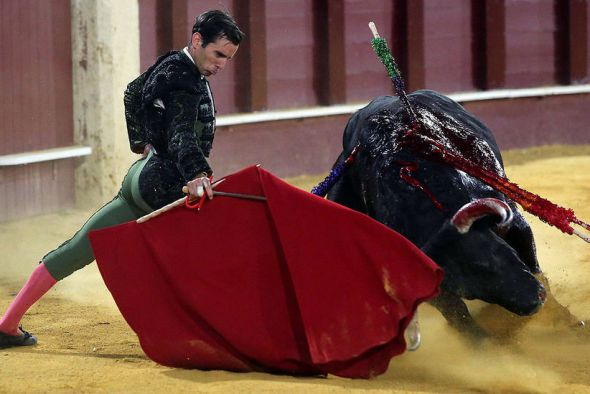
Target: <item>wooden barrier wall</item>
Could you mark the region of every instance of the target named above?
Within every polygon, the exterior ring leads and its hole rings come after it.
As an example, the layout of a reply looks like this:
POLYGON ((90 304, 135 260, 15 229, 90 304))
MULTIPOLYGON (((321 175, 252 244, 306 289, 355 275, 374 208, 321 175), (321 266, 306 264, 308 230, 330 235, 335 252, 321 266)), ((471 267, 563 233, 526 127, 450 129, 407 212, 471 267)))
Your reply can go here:
POLYGON ((438 1, 416 0, 236 0, 232 1, 140 0, 142 68, 149 66, 158 54, 187 44, 194 17, 207 9, 222 8, 233 14, 247 36, 236 58, 220 76, 211 79, 220 114, 306 107, 360 102, 391 91, 383 67, 377 60, 370 45, 371 35, 366 23, 375 21, 383 37, 387 38, 408 84, 408 90, 427 88, 447 93, 480 90, 588 83, 590 78, 588 17, 590 13, 588 0, 452 0, 438 1))
MULTIPOLYGON (((138 0, 140 12, 140 51, 143 70, 161 53, 186 46, 195 17, 207 9, 220 8, 231 12, 247 35, 236 57, 219 77, 211 78, 219 116, 231 114, 366 102, 378 95, 391 93, 392 89, 383 67, 372 52, 367 22, 375 21, 383 37, 387 38, 408 84, 407 91, 428 88, 447 93, 590 83, 590 0, 390 0, 138 0)), ((72 70, 72 66, 70 0, 0 0, 0 107, 4 113, 0 127, 0 155, 72 145, 72 70)), ((281 176, 325 172, 340 150, 340 136, 348 115, 219 127, 212 158, 217 174, 222 174, 258 161, 281 176)), ((589 143, 590 93, 575 95, 475 102, 464 104, 495 131, 502 149, 550 143, 589 143)), ((75 158, 57 161, 0 168, 0 221, 72 206, 75 158)))
MULTIPOLYGON (((211 79, 220 116, 237 113, 367 102, 374 97, 392 92, 391 84, 371 48, 368 21, 374 21, 389 44, 406 80, 408 91, 425 88, 447 93, 562 85, 586 84, 590 82, 590 32, 588 28, 590 9, 588 0, 448 0, 442 1, 420 0, 236 0, 232 1, 140 0, 142 67, 147 67, 158 53, 185 45, 195 16, 208 9, 221 8, 232 13, 247 36, 235 59, 221 75, 211 79), (172 11, 164 9, 172 2, 172 11)), ((212 158, 217 174, 224 174, 253 163, 259 163, 282 176, 326 172, 340 151, 341 135, 348 115, 323 118, 300 119, 219 127, 212 158)), ((590 103, 590 94, 485 101, 465 103, 466 107, 492 128, 502 149, 515 148, 552 143, 590 143, 590 134, 586 130, 590 115, 585 109, 590 103)))
MULTIPOLYGON (((72 145, 73 139, 72 91, 72 63, 70 33, 70 0, 39 1, 35 0, 0 0, 0 108, 2 112, 0 124, 0 155, 5 155, 72 145)), ((0 167, 0 221, 50 211, 66 206, 72 206, 74 199, 74 160, 61 160, 16 166, 0 167)))

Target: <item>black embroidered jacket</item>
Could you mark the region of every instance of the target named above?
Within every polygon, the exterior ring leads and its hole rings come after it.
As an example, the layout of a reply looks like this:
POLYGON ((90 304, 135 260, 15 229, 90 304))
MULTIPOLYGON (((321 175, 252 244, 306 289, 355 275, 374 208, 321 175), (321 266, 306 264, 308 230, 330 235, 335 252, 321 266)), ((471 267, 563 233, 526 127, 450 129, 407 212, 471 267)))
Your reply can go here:
POLYGON ((156 209, 182 196, 181 187, 204 171, 211 175, 212 171, 207 161, 212 146, 215 129, 215 120, 214 107, 207 80, 203 78, 192 61, 182 51, 173 51, 159 58, 154 65, 127 86, 124 97, 127 126, 131 150, 136 153, 141 153, 148 142, 155 148, 156 153, 145 166, 139 178, 140 191, 143 198, 152 208, 156 209))

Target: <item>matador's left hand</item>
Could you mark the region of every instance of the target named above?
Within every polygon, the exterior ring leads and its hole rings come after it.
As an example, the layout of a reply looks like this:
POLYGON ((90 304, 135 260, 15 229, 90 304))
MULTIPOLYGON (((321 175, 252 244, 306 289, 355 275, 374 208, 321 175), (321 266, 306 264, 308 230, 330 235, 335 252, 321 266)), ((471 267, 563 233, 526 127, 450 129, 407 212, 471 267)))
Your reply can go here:
POLYGON ((147 143, 149 144, 146 144, 143 151, 142 158, 146 158, 149 154, 152 149, 153 148, 151 144, 147 143))

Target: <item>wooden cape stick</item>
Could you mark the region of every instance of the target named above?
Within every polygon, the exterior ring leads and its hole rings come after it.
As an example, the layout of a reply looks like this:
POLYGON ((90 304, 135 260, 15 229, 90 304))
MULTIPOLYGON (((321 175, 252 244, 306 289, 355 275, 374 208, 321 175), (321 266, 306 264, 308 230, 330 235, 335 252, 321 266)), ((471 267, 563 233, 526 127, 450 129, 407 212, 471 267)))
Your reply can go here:
POLYGON ((174 208, 184 204, 185 202, 186 197, 183 197, 167 205, 144 216, 143 216, 136 220, 136 223, 140 224, 145 222, 170 210, 174 208))

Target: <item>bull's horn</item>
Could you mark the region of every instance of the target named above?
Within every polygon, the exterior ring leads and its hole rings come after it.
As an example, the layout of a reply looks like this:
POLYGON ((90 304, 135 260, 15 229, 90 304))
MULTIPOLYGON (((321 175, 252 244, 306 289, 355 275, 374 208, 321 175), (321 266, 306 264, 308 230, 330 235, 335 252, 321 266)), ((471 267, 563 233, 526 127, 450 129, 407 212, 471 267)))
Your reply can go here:
POLYGON ((509 225, 513 217, 512 209, 505 202, 495 198, 482 198, 466 204, 458 210, 451 220, 451 224, 455 226, 459 232, 463 234, 468 232, 472 224, 477 220, 485 216, 492 214, 499 216, 501 220, 497 227, 503 228, 509 225))

